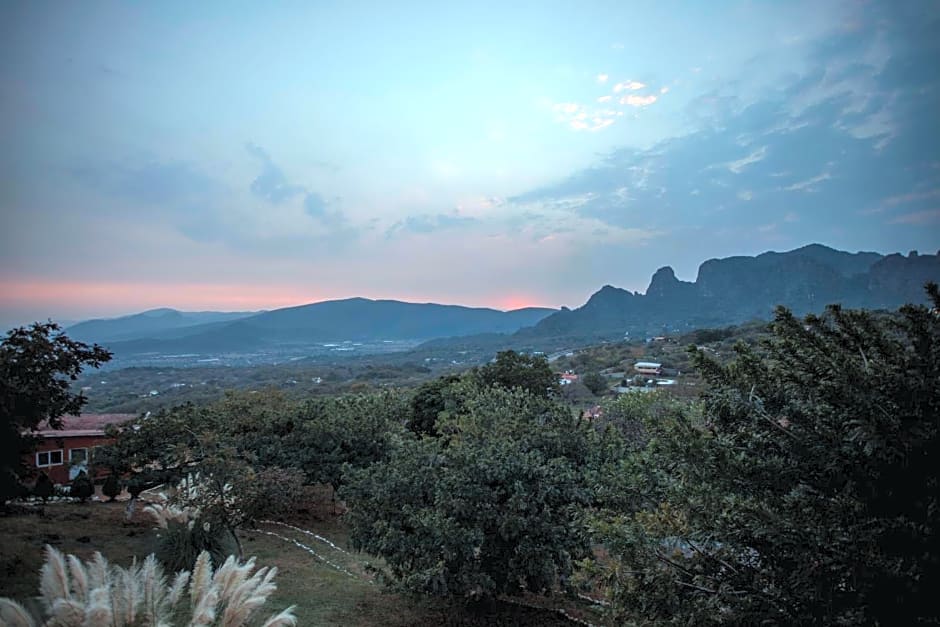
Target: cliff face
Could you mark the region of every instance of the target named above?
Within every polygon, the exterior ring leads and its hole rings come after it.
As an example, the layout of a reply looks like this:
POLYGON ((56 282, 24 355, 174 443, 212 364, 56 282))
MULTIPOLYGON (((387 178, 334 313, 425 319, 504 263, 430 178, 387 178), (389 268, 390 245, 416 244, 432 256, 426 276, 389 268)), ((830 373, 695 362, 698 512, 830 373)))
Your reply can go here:
POLYGON ((886 256, 871 252, 849 253, 816 244, 783 253, 769 252, 753 257, 742 256, 708 260, 701 265, 695 282, 679 281, 671 267, 660 268, 653 276, 645 295, 606 286, 596 293, 580 308, 550 315, 533 328, 520 331, 523 335, 547 337, 622 337, 624 333, 645 334, 699 327, 724 326, 755 319, 769 319, 776 305, 785 305, 799 315, 822 311, 827 304, 836 303, 855 308, 895 308, 907 302, 925 303, 923 284, 930 280, 940 282, 940 255, 897 254, 886 256))

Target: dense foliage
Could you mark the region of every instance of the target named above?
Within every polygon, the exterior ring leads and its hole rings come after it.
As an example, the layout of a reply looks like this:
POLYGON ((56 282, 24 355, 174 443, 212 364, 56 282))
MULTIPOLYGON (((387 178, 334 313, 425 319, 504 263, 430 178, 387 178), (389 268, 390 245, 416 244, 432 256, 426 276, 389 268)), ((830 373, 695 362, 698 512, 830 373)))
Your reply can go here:
POLYGON ((35 445, 35 438, 29 434, 45 422, 52 429, 62 428, 61 417, 70 414, 79 415, 87 399, 80 393, 73 392, 71 386, 85 367, 97 367, 111 358, 111 353, 96 345, 91 346, 69 339, 54 322, 45 322, 10 330, 0 342, 0 503, 19 493, 18 483, 30 473, 21 463, 23 455, 32 451, 35 445))
POLYGON ((351 543, 358 548, 384 557, 392 580, 409 589, 434 594, 473 598, 503 593, 517 594, 523 591, 549 592, 571 575, 574 562, 588 553, 587 531, 580 523, 580 511, 589 501, 582 469, 589 455, 591 432, 575 418, 567 407, 539 398, 519 389, 510 390, 494 387, 476 391, 464 402, 462 410, 438 425, 443 437, 401 440, 388 460, 350 473, 348 483, 341 492, 350 508, 351 543))
POLYGON ((905 306, 896 318, 831 306, 824 315, 800 319, 780 308, 772 327, 773 337, 757 348, 739 345, 735 361, 723 366, 699 352, 694 359, 709 384, 702 413, 679 410, 644 421, 644 439, 637 452, 624 458, 617 486, 632 497, 598 518, 597 526, 619 559, 608 574, 620 616, 656 623, 908 624, 937 621, 940 613, 931 593, 940 587, 938 476, 940 401, 940 302, 935 285, 928 288, 935 308, 905 306))
POLYGON ((557 393, 559 387, 557 378, 545 358, 541 356, 524 354, 509 350, 498 353, 492 362, 481 367, 475 372, 477 380, 484 386, 499 386, 507 389, 518 388, 539 397, 549 397, 557 393))

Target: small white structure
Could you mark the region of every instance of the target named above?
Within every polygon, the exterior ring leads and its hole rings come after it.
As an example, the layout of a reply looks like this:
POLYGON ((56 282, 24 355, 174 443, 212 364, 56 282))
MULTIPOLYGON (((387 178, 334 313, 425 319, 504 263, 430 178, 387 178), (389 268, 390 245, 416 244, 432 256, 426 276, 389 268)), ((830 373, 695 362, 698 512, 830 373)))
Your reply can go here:
POLYGON ((657 375, 661 374, 662 370, 662 365, 659 363, 642 361, 635 363, 634 368, 637 372, 642 374, 657 375))

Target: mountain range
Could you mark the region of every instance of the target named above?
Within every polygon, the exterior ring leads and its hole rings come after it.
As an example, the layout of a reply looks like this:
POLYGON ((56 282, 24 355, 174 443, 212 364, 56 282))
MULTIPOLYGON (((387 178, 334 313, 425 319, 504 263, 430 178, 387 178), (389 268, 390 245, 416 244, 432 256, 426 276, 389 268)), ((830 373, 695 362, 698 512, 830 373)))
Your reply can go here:
POLYGON ((358 298, 349 298, 255 313, 183 312, 167 309, 156 310, 109 320, 96 320, 80 323, 67 329, 70 336, 83 341, 103 344, 120 356, 144 353, 226 353, 256 351, 296 350, 312 344, 327 342, 373 342, 418 341, 436 338, 491 333, 509 333, 534 324, 555 310, 544 308, 526 308, 506 312, 493 309, 358 298))
POLYGON ((653 276, 645 295, 605 285, 582 306, 573 310, 564 309, 517 333, 518 338, 597 339, 688 330, 694 328, 722 327, 756 319, 769 319, 777 305, 784 305, 799 315, 822 311, 827 304, 837 303, 846 307, 872 309, 894 309, 907 302, 926 302, 923 286, 929 279, 940 283, 940 255, 899 254, 883 255, 871 252, 848 253, 816 244, 785 252, 768 252, 752 257, 740 256, 708 260, 701 264, 695 282, 679 281, 671 267, 660 268, 653 276))
POLYGON ((757 319, 769 319, 777 305, 785 305, 799 315, 820 311, 831 302, 854 308, 893 309, 907 302, 925 302, 923 286, 928 280, 940 282, 940 255, 851 253, 813 244, 794 250, 708 260, 701 264, 695 282, 679 280, 670 266, 655 272, 645 294, 605 285, 577 309, 528 308, 505 312, 492 309, 359 298, 329 301, 262 312, 181 312, 165 308, 115 319, 86 321, 67 328, 71 338, 107 345, 119 357, 144 354, 229 354, 255 352, 305 354, 307 347, 323 347, 325 342, 405 343, 390 350, 407 349, 424 340, 426 348, 495 350, 500 348, 521 347, 542 350, 591 341, 663 334, 698 328, 721 327, 757 319))

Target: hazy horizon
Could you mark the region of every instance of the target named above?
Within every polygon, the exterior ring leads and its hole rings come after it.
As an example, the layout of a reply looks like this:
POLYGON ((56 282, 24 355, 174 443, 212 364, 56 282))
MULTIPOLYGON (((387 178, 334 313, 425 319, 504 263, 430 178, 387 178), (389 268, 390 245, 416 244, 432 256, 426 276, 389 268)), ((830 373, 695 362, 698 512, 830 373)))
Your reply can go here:
POLYGON ((72 321, 165 308, 245 312, 356 296, 498 308, 579 306, 604 283, 643 292, 656 268, 671 265, 680 279, 692 281, 702 260, 822 244, 841 250, 934 253, 940 245, 940 3, 847 2, 764 4, 743 1, 718 3, 618 2, 437 5, 360 2, 332 6, 290 2, 273 5, 8 2, 0 7, 0 138, 0 320, 8 326, 51 317, 72 321))

